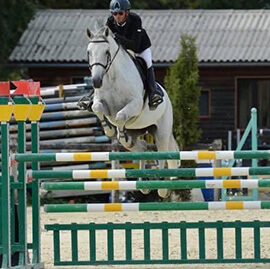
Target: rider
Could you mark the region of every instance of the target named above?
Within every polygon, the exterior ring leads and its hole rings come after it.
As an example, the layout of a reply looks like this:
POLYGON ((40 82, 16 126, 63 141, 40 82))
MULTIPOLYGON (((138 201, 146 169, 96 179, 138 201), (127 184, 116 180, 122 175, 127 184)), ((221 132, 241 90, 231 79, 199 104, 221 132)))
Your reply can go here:
POLYGON ((147 75, 149 92, 149 106, 151 110, 154 110, 159 104, 163 102, 163 98, 157 90, 155 80, 154 70, 152 64, 152 56, 150 48, 151 44, 150 40, 146 32, 142 27, 142 22, 140 17, 136 14, 130 11, 130 2, 127 0, 111 0, 110 5, 110 10, 112 15, 107 19, 107 25, 115 35, 115 40, 120 44, 126 49, 129 49, 135 52, 136 56, 139 56, 144 59, 147 65, 147 75))

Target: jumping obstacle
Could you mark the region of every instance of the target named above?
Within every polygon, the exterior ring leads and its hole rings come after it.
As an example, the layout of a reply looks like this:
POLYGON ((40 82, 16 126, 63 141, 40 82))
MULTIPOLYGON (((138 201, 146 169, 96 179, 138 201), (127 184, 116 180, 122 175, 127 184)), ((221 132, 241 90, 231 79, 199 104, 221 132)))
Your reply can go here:
POLYGON ((101 161, 124 160, 178 160, 219 160, 250 159, 270 159, 270 150, 260 151, 257 150, 253 151, 245 151, 192 151, 170 152, 101 152, 69 153, 27 154, 16 154, 12 155, 13 159, 20 162, 27 162, 35 160, 39 162, 44 161, 59 162, 68 161, 72 162, 81 161, 101 161))
POLYGON ((160 202, 146 203, 127 203, 95 204, 49 204, 44 206, 45 212, 52 213, 87 212, 115 212, 138 211, 161 211, 184 210, 229 210, 260 209, 270 209, 270 201, 245 201, 247 202, 239 201, 226 202, 184 202, 164 203, 160 202))
MULTIPOLYGON (((257 150, 258 150, 258 141, 257 137, 258 133, 257 126, 257 109, 252 107, 251 111, 251 115, 249 123, 248 123, 236 149, 236 151, 241 151, 249 135, 250 135, 251 149, 252 151, 257 150)), ((227 193, 226 189, 222 189, 221 192, 221 197, 222 201, 231 200, 258 200, 258 189, 254 188, 256 189, 252 189, 252 194, 248 196, 249 195, 239 196, 228 196, 227 193)), ((252 167, 255 167, 254 168, 258 166, 258 160, 254 158, 253 157, 251 161, 252 163, 252 167)), ((228 166, 229 167, 233 167, 236 161, 237 160, 230 160, 228 166)), ((256 175, 251 178, 256 179, 256 175)), ((225 177, 223 177, 223 179, 228 179, 225 177)))
POLYGON ((98 191, 107 190, 112 190, 133 191, 143 189, 161 189, 165 188, 174 189, 182 189, 203 188, 207 189, 234 188, 251 188, 266 187, 270 187, 270 180, 266 179, 260 180, 253 179, 251 180, 183 180, 161 181, 133 181, 95 182, 44 182, 41 184, 41 188, 47 191, 60 190, 100 190, 98 191))
MULTIPOLYGON (((39 129, 38 124, 45 106, 40 96, 40 82, 15 81, 12 85, 18 88, 10 96, 10 82, 0 82, 0 107, 1 111, 0 115, 1 129, 1 146, 2 174, 0 178, 0 202, 1 210, 0 227, 1 231, 0 238, 0 266, 3 268, 11 268, 11 266, 18 266, 15 268, 31 268, 32 264, 36 268, 42 268, 45 266, 41 263, 40 246, 40 214, 39 182, 35 181, 28 185, 32 190, 32 243, 27 243, 26 208, 27 204, 26 197, 26 165, 23 163, 18 163, 18 167, 14 162, 10 162, 9 131, 9 124, 12 114, 18 126, 17 153, 25 153, 26 145, 26 120, 31 121, 31 129, 32 137, 31 141, 32 153, 37 153, 39 144, 38 139, 38 133, 39 129), (28 250, 32 250, 32 260, 28 260, 28 250)), ((39 164, 36 162, 32 162, 32 170, 39 169, 39 164)))
MULTIPOLYGON (((188 223, 184 222, 172 223, 124 223, 90 224, 45 225, 46 230, 52 230, 54 234, 54 253, 55 265, 69 265, 152 264, 205 263, 270 262, 270 258, 262 258, 261 253, 260 236, 263 230, 270 227, 270 222, 262 222, 258 221, 250 222, 209 222, 188 223), (242 245, 242 233, 245 228, 253 229, 254 239, 254 258, 243 258, 242 245), (235 258, 228 259, 224 257, 223 235, 226 229, 233 229, 235 233, 235 258), (71 231, 71 240, 72 258, 69 262, 61 260, 60 231, 71 231), (199 237, 199 257, 193 260, 188 257, 188 245, 187 234, 190 230, 195 230, 199 237), (154 229, 162 232, 162 258, 153 259, 151 252, 151 233, 154 229), (89 232, 89 259, 83 261, 79 260, 78 235, 82 231, 89 232), (181 250, 179 259, 170 258, 169 235, 172 230, 178 230, 180 237, 181 250), (214 229, 216 233, 217 256, 213 259, 207 258, 206 247, 207 229, 214 229), (134 239, 133 231, 142 231, 143 235, 144 259, 134 259, 132 243, 134 239), (98 231, 105 231, 107 235, 107 259, 101 261, 97 257, 97 248, 96 244, 98 231), (115 259, 115 246, 117 238, 115 236, 115 231, 123 231, 125 235, 125 257, 121 259, 115 259)), ((128 170, 122 169, 116 170, 56 171, 40 171, 38 161, 53 161, 72 159, 71 161, 107 158, 121 159, 120 155, 95 153, 77 154, 70 153, 50 155, 44 154, 38 155, 38 120, 44 106, 38 97, 35 101, 37 106, 33 106, 29 98, 19 96, 18 98, 0 97, 1 120, 2 158, 1 194, 2 198, 1 203, 2 214, 1 221, 0 253, 3 257, 2 267, 11 267, 11 255, 18 250, 20 258, 18 266, 26 268, 42 268, 40 257, 39 188, 39 179, 51 178, 55 177, 59 179, 110 178, 134 178, 144 176, 152 177, 189 176, 218 176, 225 175, 229 176, 242 175, 269 174, 270 167, 220 168, 214 168, 151 170, 128 170), (27 244, 26 228, 26 183, 28 179, 32 180, 33 202, 33 244, 27 244), (9 166, 8 125, 13 109, 17 115, 19 140, 18 147, 18 153, 12 156, 11 167, 9 166), (20 239, 18 243, 14 243, 14 236, 12 210, 14 205, 13 194, 14 188, 19 192, 20 232, 20 239), (32 151, 36 154, 25 154, 25 123, 27 118, 32 122, 32 151), (35 117, 31 117, 25 110, 26 108, 39 110, 35 117), (27 257, 27 249, 33 249, 33 259, 31 263, 27 257), (32 170, 27 175, 25 162, 32 162, 32 170), (10 167, 13 172, 13 178, 18 177, 18 182, 10 182, 10 167), (13 171, 18 161, 18 174, 13 171)), ((127 211, 197 210, 270 209, 270 202, 265 201, 232 202, 220 202, 164 203, 104 204, 45 205, 45 211, 50 212, 64 212, 127 211)), ((170 181, 151 182, 146 185, 139 185, 139 183, 146 184, 148 182, 90 182, 84 183, 83 187, 112 189, 149 187, 154 188, 177 188, 198 187, 202 183, 204 188, 211 185, 206 179, 196 186, 196 180, 181 183, 170 181)), ((238 152, 185 152, 175 153, 171 157, 166 153, 158 153, 160 157, 139 153, 132 154, 124 153, 122 158, 129 158, 133 156, 137 160, 145 158, 169 159, 173 158, 180 159, 214 159, 239 157, 238 152)), ((253 180, 239 181, 235 180, 230 184, 223 181, 213 183, 215 187, 244 186, 251 187, 268 186, 269 181, 253 180)), ((248 154, 254 158, 269 158, 269 152, 254 151, 245 153, 241 158, 248 158, 248 154)), ((44 182, 41 187, 48 188, 55 188, 52 182, 44 182)), ((59 190, 68 186, 66 182, 60 182, 59 190)), ((69 182, 76 184, 81 184, 81 182, 69 182)))
POLYGON ((261 175, 270 175, 270 167, 262 167, 258 168, 246 167, 237 167, 233 168, 193 168, 171 169, 135 169, 129 170, 123 169, 101 170, 79 170, 57 171, 44 170, 42 171, 29 171, 28 177, 36 179, 45 179, 56 178, 61 179, 61 178, 78 180, 78 179, 115 178, 133 178, 146 177, 150 178, 157 177, 198 177, 221 176, 238 176, 261 175))
MULTIPOLYGON (((54 264, 62 266, 89 265, 122 265, 126 264, 135 265, 146 264, 150 265, 159 264, 203 264, 226 263, 270 263, 270 258, 263 258, 261 254, 261 235, 263 231, 270 228, 270 222, 261 221, 245 222, 238 221, 232 222, 224 222, 220 221, 214 222, 186 222, 185 221, 170 223, 166 222, 154 223, 132 223, 128 222, 124 223, 118 223, 96 224, 97 223, 81 224, 74 223, 68 224, 60 224, 46 225, 45 229, 53 231, 54 235, 54 264), (60 231, 69 232, 71 236, 71 251, 72 255, 70 260, 61 261, 61 248, 60 231), (243 232, 247 228, 253 230, 254 238, 253 248, 250 250, 255 254, 250 258, 245 258, 243 254, 244 247, 242 242, 243 232), (78 231, 86 233, 85 237, 89 238, 89 258, 86 260, 79 260, 79 250, 78 231), (225 258, 224 235, 228 230, 235 235, 235 244, 230 246, 235 248, 234 254, 235 258, 225 258), (152 241, 151 232, 161 232, 162 240, 158 247, 161 251, 161 256, 154 258, 151 252, 151 243, 152 241), (189 243, 188 236, 191 232, 198 235, 198 254, 197 258, 189 258, 188 252, 189 248, 189 243), (97 257, 97 248, 98 233, 103 232, 107 235, 107 245, 104 245, 102 251, 106 248, 108 253, 101 259, 97 257), (216 247, 216 258, 209 258, 206 245, 209 231, 214 231, 216 235, 214 244, 216 247), (123 232, 125 240, 123 250, 123 257, 116 259, 115 256, 116 251, 115 244, 119 245, 119 238, 114 235, 118 232, 123 232), (174 248, 174 251, 179 250, 179 256, 171 258, 170 251, 170 233, 179 236, 179 246, 174 248), (133 244, 134 240, 141 240, 143 250, 142 257, 136 258, 134 256, 135 249, 133 244), (141 234, 141 236, 136 236, 133 234, 141 234)), ((86 248, 86 244, 82 247, 86 248)))

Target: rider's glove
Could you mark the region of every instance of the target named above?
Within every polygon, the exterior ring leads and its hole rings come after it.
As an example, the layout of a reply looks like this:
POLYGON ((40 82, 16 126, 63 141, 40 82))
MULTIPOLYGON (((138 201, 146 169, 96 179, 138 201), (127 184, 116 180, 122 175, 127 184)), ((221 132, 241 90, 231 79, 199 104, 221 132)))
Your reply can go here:
POLYGON ((115 38, 114 38, 118 44, 123 44, 123 43, 126 39, 124 36, 120 35, 117 33, 115 33, 115 38))

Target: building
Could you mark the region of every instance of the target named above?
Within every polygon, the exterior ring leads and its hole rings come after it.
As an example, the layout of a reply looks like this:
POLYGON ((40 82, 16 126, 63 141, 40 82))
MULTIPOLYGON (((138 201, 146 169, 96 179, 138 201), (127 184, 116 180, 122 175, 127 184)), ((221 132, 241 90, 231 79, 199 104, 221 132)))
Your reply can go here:
MULTIPOLYGON (((200 84, 202 91, 200 103, 200 125, 203 131, 202 142, 211 142, 215 139, 227 140, 227 130, 244 129, 250 117, 250 108, 255 106, 258 110, 258 126, 265 129, 270 127, 270 111, 269 107, 270 95, 270 51, 268 46, 270 38, 270 10, 135 10, 142 18, 144 27, 147 31, 153 44, 152 51, 157 80, 162 82, 169 66, 173 65, 180 52, 180 38, 183 33, 196 37, 196 42, 198 49, 200 84)), ((27 68, 29 77, 35 80, 41 81, 43 86, 81 82, 84 76, 90 75, 88 68, 86 50, 88 40, 85 32, 87 27, 93 28, 97 19, 106 20, 108 14, 108 10, 44 10, 38 11, 21 38, 18 44, 10 56, 9 61, 11 66, 16 67, 27 68)))

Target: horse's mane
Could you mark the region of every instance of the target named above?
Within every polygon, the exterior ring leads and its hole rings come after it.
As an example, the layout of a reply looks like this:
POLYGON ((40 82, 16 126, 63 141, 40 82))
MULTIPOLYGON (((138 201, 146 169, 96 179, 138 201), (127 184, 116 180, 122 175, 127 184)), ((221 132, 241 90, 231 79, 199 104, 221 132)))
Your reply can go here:
POLYGON ((95 22, 94 27, 94 29, 92 29, 93 34, 95 37, 95 38, 99 39, 103 39, 107 40, 108 36, 107 38, 104 34, 105 29, 108 28, 109 32, 109 36, 113 38, 114 36, 113 32, 107 27, 109 26, 107 26, 105 21, 101 19, 97 19, 95 22))
POLYGON ((95 36, 103 36, 103 33, 105 29, 106 25, 106 24, 103 19, 98 19, 95 21, 94 28, 94 32, 95 36))
MULTIPOLYGON (((103 19, 99 18, 95 21, 93 32, 95 38, 100 39, 98 38, 107 40, 107 38, 104 34, 105 28, 108 27, 103 19)), ((116 42, 113 37, 115 37, 114 36, 113 32, 112 32, 109 27, 109 36, 113 38, 111 39, 115 41, 113 42, 116 42)), ((122 46, 119 47, 122 49, 126 52, 129 57, 131 56, 126 49, 122 46)))

